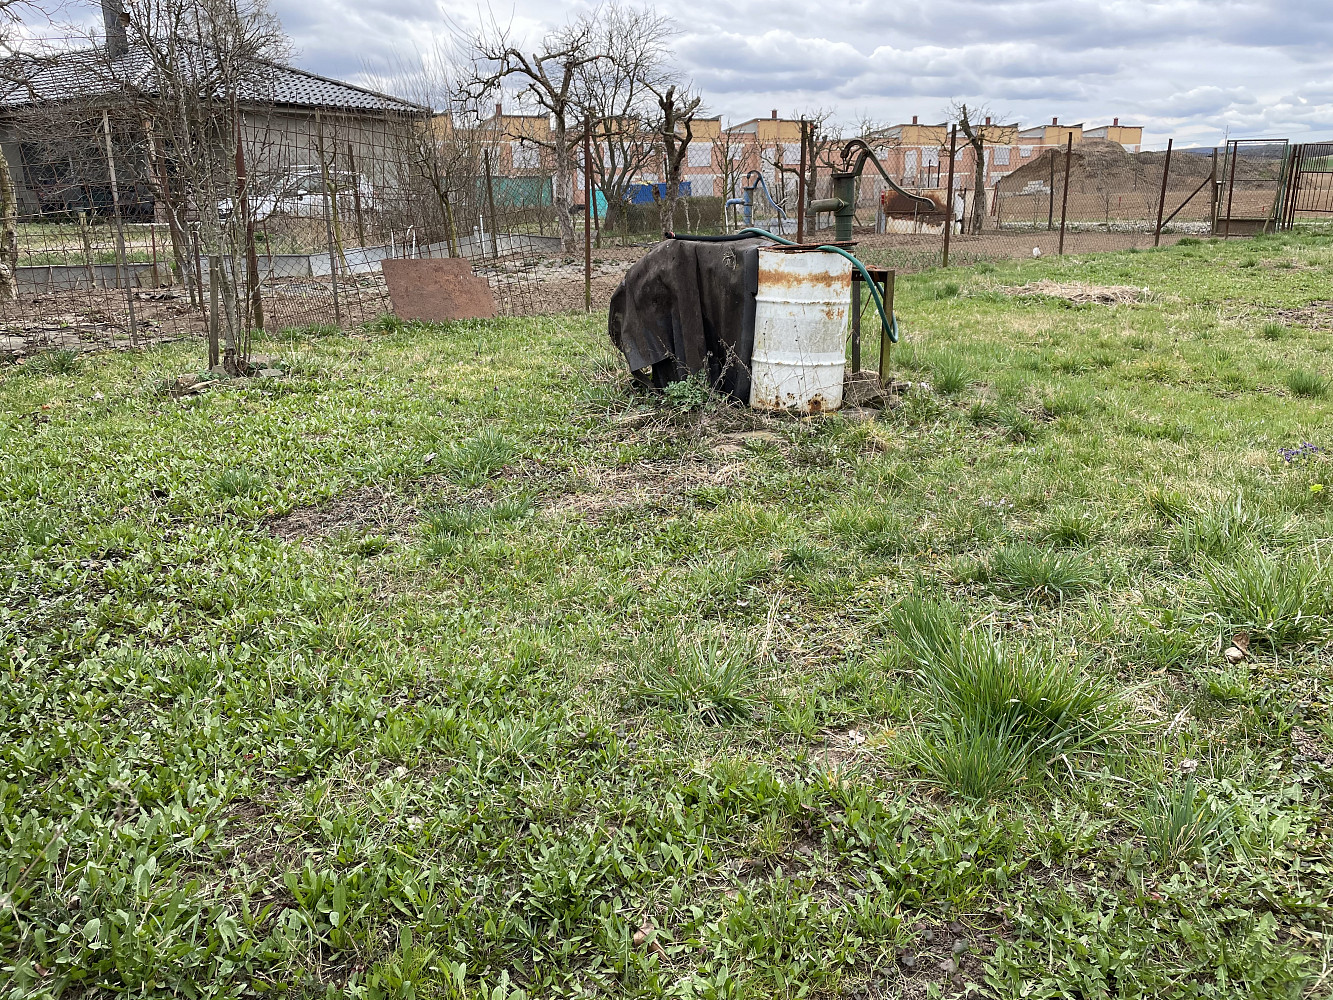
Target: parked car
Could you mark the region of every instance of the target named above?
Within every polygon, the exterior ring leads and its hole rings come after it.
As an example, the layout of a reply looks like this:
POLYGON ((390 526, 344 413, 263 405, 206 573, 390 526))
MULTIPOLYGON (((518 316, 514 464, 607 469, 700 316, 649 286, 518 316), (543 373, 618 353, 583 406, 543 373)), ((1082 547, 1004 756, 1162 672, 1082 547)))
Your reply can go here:
MULTIPOLYGON (((325 175, 318 166, 299 166, 285 173, 270 184, 252 186, 248 198, 252 221, 262 221, 273 216, 322 217, 326 210, 325 175)), ((339 213, 355 212, 358 197, 363 212, 375 207, 374 189, 365 178, 349 171, 328 171, 328 198, 336 199, 339 213)), ((219 202, 219 216, 226 220, 234 209, 233 198, 219 202)))

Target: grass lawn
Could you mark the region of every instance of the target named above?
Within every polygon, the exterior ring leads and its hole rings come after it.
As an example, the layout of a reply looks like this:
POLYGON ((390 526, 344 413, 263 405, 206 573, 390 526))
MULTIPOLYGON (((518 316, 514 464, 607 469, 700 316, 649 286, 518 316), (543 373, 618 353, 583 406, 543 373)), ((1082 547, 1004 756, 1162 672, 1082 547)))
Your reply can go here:
POLYGON ((919 384, 876 420, 763 418, 686 385, 669 399, 632 393, 596 315, 296 333, 258 348, 285 360, 291 374, 176 398, 159 386, 201 365, 197 343, 119 355, 37 357, 0 375, 0 990, 5 996, 248 995, 480 998, 565 995, 737 997, 1287 997, 1330 992, 1330 823, 1333 537, 1333 311, 1333 240, 1285 237, 928 272, 900 280, 895 375, 919 384), (1041 280, 1148 288, 1141 302, 1085 305, 1011 290, 1041 280))

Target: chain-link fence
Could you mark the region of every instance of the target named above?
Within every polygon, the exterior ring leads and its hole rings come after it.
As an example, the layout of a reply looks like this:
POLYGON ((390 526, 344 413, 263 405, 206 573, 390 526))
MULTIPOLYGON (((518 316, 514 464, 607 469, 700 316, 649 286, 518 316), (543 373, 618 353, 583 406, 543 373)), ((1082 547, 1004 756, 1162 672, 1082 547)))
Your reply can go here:
MULTIPOLYGON (((603 306, 628 265, 661 237, 660 182, 631 186, 632 198, 609 212, 592 159, 593 198, 585 211, 583 150, 575 139, 565 153, 573 213, 562 225, 555 203, 554 147, 537 123, 497 116, 468 127, 401 101, 361 91, 358 101, 325 108, 268 102, 237 103, 212 115, 189 149, 153 128, 133 104, 48 102, 10 113, 5 147, 18 207, 11 297, 0 299, 0 354, 20 354, 48 347, 83 349, 133 346, 186 337, 210 341, 210 362, 246 356, 249 330, 363 323, 392 309, 380 264, 392 258, 463 257, 490 285, 500 315, 520 315, 603 306)), ((1120 250, 1202 234, 1241 235, 1333 217, 1333 144, 1231 141, 1223 150, 1139 152, 1099 139, 1027 148, 1009 158, 952 133, 932 155, 898 155, 891 185, 869 171, 858 183, 854 239, 867 262, 905 272, 1005 258, 1120 250)), ((841 143, 812 143, 804 161, 799 143, 773 142, 770 148, 711 139, 708 161, 695 160, 697 193, 679 199, 671 229, 720 233, 749 223, 796 236, 799 197, 830 198, 841 143)), ((806 218, 806 241, 833 239, 831 213, 806 218)), ((603 157, 594 138, 588 156, 603 157)))

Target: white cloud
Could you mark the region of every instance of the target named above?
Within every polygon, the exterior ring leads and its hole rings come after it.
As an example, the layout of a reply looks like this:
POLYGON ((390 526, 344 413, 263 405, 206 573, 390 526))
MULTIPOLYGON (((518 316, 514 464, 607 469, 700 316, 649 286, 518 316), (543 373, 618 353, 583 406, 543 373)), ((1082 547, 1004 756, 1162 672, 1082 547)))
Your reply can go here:
MULTIPOLYGON (((714 111, 737 120, 765 114, 775 106, 785 114, 816 107, 833 108, 847 121, 867 115, 882 121, 941 119, 952 98, 984 102, 1007 120, 1106 122, 1113 117, 1146 127, 1148 143, 1162 145, 1168 135, 1213 143, 1224 134, 1285 134, 1295 139, 1333 136, 1333 4, 1311 0, 901 0, 888 5, 864 0, 738 0, 713 4, 658 0, 658 9, 675 17, 682 32, 674 49, 679 64, 700 86, 714 111)), ((392 66, 396 55, 430 48, 451 23, 475 24, 482 9, 445 7, 444 0, 270 0, 296 43, 297 63, 320 73, 356 80, 392 66)), ((531 43, 547 28, 590 3, 558 4, 543 0, 513 0, 494 9, 531 43)), ((101 21, 95 5, 69 8, 90 25, 101 21)))

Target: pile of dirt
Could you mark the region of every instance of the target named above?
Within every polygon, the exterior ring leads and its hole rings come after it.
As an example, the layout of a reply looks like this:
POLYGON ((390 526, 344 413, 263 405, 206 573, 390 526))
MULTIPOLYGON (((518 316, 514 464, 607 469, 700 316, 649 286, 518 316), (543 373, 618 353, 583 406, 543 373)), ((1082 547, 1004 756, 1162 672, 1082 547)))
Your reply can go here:
POLYGON ((1014 297, 1037 297, 1056 298, 1077 304, 1093 303, 1111 305, 1145 301, 1150 295, 1149 288, 1121 285, 1096 285, 1080 282, 1060 282, 1045 279, 1020 286, 1004 289, 1005 293, 1014 297))

